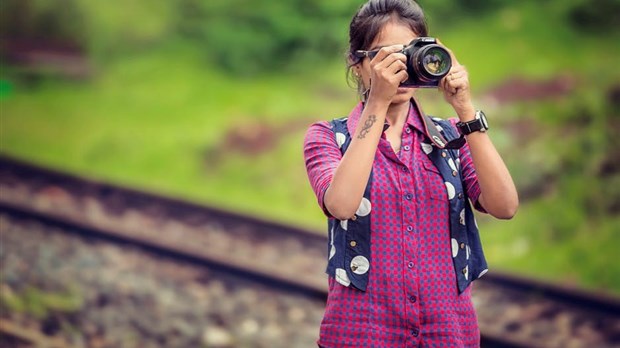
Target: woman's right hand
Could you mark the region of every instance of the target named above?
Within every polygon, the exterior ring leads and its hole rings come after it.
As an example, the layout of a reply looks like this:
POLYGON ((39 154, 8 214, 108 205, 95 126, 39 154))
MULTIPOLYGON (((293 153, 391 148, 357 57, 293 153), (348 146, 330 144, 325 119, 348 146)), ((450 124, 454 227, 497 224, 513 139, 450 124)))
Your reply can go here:
POLYGON ((400 84, 408 79, 406 63, 406 56, 402 53, 403 45, 382 47, 377 54, 370 62, 370 89, 368 102, 375 101, 391 103, 392 99, 396 94, 400 84))

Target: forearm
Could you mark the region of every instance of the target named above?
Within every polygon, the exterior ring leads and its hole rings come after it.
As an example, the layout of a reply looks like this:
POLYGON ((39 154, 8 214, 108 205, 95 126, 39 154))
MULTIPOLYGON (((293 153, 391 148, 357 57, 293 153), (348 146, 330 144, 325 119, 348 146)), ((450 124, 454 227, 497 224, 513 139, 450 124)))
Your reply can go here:
MULTIPOLYGON (((466 136, 479 183, 481 194, 478 201, 487 212, 497 218, 510 219, 515 215, 518 207, 518 195, 512 178, 504 162, 486 132, 475 132, 466 136)), ((459 112, 459 118, 463 121, 467 121, 473 119, 475 112, 473 108, 465 111, 459 112)))
POLYGON ((341 220, 351 218, 355 213, 359 206, 370 175, 378 143, 382 135, 386 114, 389 104, 383 103, 368 103, 361 116, 356 130, 352 137, 351 142, 340 163, 335 171, 331 182, 324 196, 324 204, 328 211, 335 217, 341 220))

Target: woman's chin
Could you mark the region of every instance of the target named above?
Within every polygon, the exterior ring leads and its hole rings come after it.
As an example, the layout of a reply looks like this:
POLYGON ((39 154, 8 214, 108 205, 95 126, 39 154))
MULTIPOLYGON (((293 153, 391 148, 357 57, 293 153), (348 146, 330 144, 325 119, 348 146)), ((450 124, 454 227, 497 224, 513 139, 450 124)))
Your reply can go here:
POLYGON ((410 88, 399 87, 397 91, 397 94, 393 97, 392 102, 394 104, 398 104, 408 102, 414 95, 414 89, 410 88))

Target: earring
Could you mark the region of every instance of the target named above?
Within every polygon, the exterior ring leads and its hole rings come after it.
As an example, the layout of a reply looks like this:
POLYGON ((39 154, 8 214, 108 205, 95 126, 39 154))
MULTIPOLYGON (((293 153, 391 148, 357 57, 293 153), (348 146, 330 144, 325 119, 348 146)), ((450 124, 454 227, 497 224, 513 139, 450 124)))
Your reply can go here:
POLYGON ((369 80, 369 87, 365 89, 362 88, 364 88, 362 83, 360 81, 359 89, 360 99, 364 104, 368 98, 371 87, 370 88, 371 80, 369 80))

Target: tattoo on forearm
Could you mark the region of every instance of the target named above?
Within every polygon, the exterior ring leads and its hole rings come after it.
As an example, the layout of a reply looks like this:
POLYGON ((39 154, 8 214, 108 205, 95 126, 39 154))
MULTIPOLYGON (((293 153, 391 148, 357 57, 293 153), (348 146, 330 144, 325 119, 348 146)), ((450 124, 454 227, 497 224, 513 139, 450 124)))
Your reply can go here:
POLYGON ((364 139, 370 130, 370 129, 374 124, 376 121, 376 117, 373 113, 372 115, 369 115, 364 124, 357 138, 360 139, 364 139))

